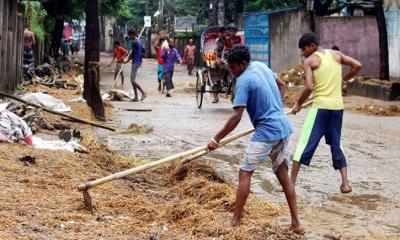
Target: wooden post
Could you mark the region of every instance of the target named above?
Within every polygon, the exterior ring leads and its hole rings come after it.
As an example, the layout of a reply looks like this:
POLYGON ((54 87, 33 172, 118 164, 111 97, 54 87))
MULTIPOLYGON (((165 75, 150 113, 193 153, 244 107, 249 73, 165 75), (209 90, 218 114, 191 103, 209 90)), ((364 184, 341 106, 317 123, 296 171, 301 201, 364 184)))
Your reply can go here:
POLYGON ((4 89, 2 89, 3 80, 4 82, 5 80, 3 76, 4 62, 3 48, 4 35, 3 30, 4 24, 3 20, 3 16, 5 11, 4 6, 4 1, 0 1, 0 90, 5 90, 4 89))
POLYGON ((12 11, 11 30, 11 52, 12 56, 10 58, 11 63, 11 67, 10 69, 11 73, 10 80, 12 79, 12 81, 10 81, 8 86, 9 92, 13 92, 18 83, 17 75, 17 71, 19 71, 17 63, 17 56, 18 40, 17 38, 19 29, 18 28, 17 21, 18 3, 17 1, 13 1, 11 11, 12 11))
POLYGON ((9 1, 0 1, 2 2, 3 12, 3 18, 2 16, 3 21, 1 27, 2 36, 0 44, 1 48, 1 59, 2 59, 1 63, 2 67, 2 71, 0 77, 0 90, 7 91, 8 91, 7 86, 7 69, 8 51, 7 53, 8 47, 7 45, 8 41, 8 30, 9 10, 9 6, 8 8, 9 1))
POLYGON ((8 1, 8 6, 7 10, 8 12, 7 31, 6 29, 7 39, 6 43, 7 49, 7 55, 6 53, 7 61, 5 62, 6 66, 6 70, 5 72, 6 80, 4 85, 7 92, 10 92, 10 84, 13 80, 13 76, 12 72, 13 66, 11 66, 16 64, 12 64, 12 57, 11 55, 13 54, 12 50, 13 46, 12 31, 10 27, 12 28, 13 16, 13 9, 12 7, 13 1, 8 1))
POLYGON ((86 18, 86 26, 85 30, 86 34, 85 45, 85 53, 84 76, 84 91, 83 96, 94 113, 95 117, 100 120, 105 120, 105 111, 102 99, 100 93, 99 80, 100 82, 99 60, 100 62, 100 37, 99 14, 99 0, 86 0, 85 8, 86 18))
POLYGON ((383 0, 374 0, 374 5, 376 17, 377 25, 378 25, 379 39, 380 61, 380 79, 385 80, 389 80, 389 61, 388 48, 387 29, 385 16, 383 8, 383 0))

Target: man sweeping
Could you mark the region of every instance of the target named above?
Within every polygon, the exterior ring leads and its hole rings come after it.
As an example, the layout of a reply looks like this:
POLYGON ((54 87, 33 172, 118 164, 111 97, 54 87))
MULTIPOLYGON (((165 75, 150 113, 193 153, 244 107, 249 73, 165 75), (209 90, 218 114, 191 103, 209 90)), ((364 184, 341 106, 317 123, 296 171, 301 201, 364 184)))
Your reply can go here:
POLYGON ((129 38, 132 42, 132 51, 127 60, 124 62, 125 64, 132 60, 131 77, 131 82, 134 92, 135 98, 131 101, 138 102, 139 100, 138 95, 138 90, 140 91, 142 95, 140 99, 140 101, 143 101, 147 96, 143 89, 138 83, 136 79, 138 70, 142 63, 143 46, 136 32, 132 30, 128 30, 128 36, 129 38))
MULTIPOLYGON (((114 79, 116 79, 119 73, 124 62, 124 59, 127 53, 127 50, 123 47, 121 46, 119 41, 114 41, 113 60, 106 66, 109 67, 116 61, 116 63, 114 73, 114 79)), ((121 84, 124 85, 124 75, 122 70, 120 74, 121 78, 121 84)))
POLYGON ((288 173, 288 166, 289 162, 288 151, 288 147, 289 137, 292 132, 292 127, 286 115, 283 110, 282 98, 280 90, 285 87, 284 83, 277 79, 275 74, 264 64, 259 62, 254 62, 250 63, 250 58, 249 49, 244 46, 234 46, 227 54, 227 58, 229 69, 233 75, 238 77, 236 85, 236 95, 234 101, 234 112, 223 128, 214 136, 208 144, 208 148, 212 150, 218 147, 219 141, 236 128, 242 117, 245 108, 246 109, 255 128, 255 132, 251 139, 244 156, 243 162, 239 172, 239 183, 237 191, 234 213, 230 224, 234 227, 239 225, 242 216, 244 205, 249 194, 251 176, 258 166, 269 157, 272 161, 272 168, 283 188, 289 207, 291 215, 291 223, 290 230, 296 233, 303 233, 298 216, 295 190, 294 185, 290 180, 288 173))
POLYGON ((294 105, 292 109, 293 113, 297 113, 301 110, 301 106, 309 97, 313 91, 314 95, 313 105, 309 112, 303 127, 302 134, 294 155, 291 176, 291 181, 295 184, 301 164, 308 166, 319 143, 320 139, 324 136, 327 144, 330 145, 334 170, 340 170, 342 181, 340 188, 342 193, 348 193, 352 191, 347 178, 347 164, 341 143, 343 115, 342 82, 342 65, 350 66, 351 70, 343 78, 344 81, 350 80, 358 73, 362 66, 360 62, 338 51, 323 48, 319 46, 319 41, 317 37, 314 33, 305 33, 299 41, 299 46, 305 58, 304 64, 306 77, 305 79, 304 90, 300 98, 294 105))

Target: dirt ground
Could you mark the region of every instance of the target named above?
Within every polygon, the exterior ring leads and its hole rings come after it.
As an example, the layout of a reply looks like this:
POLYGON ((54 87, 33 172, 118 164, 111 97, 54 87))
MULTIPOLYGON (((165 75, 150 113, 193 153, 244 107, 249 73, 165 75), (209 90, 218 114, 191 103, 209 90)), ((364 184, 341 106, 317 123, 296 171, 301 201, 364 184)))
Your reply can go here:
MULTIPOLYGON (((194 89, 196 78, 185 73, 185 66, 177 66, 174 75, 175 91, 171 99, 157 91, 156 60, 145 59, 138 73, 138 81, 149 95, 143 102, 113 102, 113 116, 108 123, 124 131, 119 134, 113 134, 103 129, 90 129, 94 136, 122 155, 115 160, 114 153, 89 141, 89 148, 93 150, 89 155, 73 153, 35 151, 19 146, 14 155, 10 144, 0 144, 1 176, 2 193, 0 199, 0 239, 26 238, 33 239, 292 239, 296 237, 281 231, 290 222, 284 196, 268 161, 255 172, 252 182, 252 197, 246 208, 244 226, 237 229, 228 229, 223 223, 229 221, 241 158, 250 137, 245 137, 209 154, 186 168, 165 167, 149 173, 136 175, 90 190, 97 210, 93 215, 83 208, 81 193, 76 190, 76 186, 90 178, 102 176, 146 162, 159 159, 206 143, 223 125, 232 112, 231 103, 227 98, 216 104, 211 104, 212 97, 206 95, 202 109, 197 109, 194 89), (22 155, 36 155, 38 164, 25 166, 17 159, 22 155), (124 111, 129 108, 153 110, 145 112, 124 111), (144 125, 151 131, 134 131, 144 125)), ((359 97, 349 96, 344 98, 346 107, 350 109, 345 115, 344 136, 344 147, 349 165, 349 178, 354 192, 347 195, 339 194, 340 174, 331 167, 330 150, 323 142, 317 150, 310 167, 302 169, 298 179, 297 192, 300 217, 308 239, 400 239, 400 216, 398 160, 398 147, 400 143, 400 122, 398 116, 377 116, 352 109, 367 104, 381 105, 398 103, 389 103, 359 97)), ((289 116, 294 128, 289 147, 293 152, 300 135, 302 125, 309 110, 305 109, 295 116, 289 116)), ((113 72, 109 69, 102 72, 102 90, 110 89, 113 72)), ((253 127, 246 115, 234 133, 253 127)), ((102 54, 101 63, 108 63, 111 59, 109 54, 102 54)), ((127 77, 124 85, 117 88, 132 91, 127 77)), ((130 63, 124 70, 125 77, 130 75, 130 63)))

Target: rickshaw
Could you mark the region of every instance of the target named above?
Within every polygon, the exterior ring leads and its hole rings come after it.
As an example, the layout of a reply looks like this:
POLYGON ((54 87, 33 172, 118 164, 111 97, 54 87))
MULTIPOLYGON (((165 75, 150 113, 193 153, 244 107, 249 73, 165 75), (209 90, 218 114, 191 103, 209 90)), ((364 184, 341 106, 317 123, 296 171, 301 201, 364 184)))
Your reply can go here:
POLYGON ((197 72, 196 91, 196 96, 197 106, 200 110, 203 102, 203 98, 205 93, 212 93, 225 94, 225 98, 231 97, 232 102, 234 98, 235 85, 236 79, 233 75, 229 73, 228 64, 220 59, 217 58, 215 51, 216 45, 216 41, 219 36, 220 30, 220 26, 212 26, 204 30, 201 35, 200 46, 201 47, 200 52, 202 56, 203 61, 202 67, 199 68, 197 72))

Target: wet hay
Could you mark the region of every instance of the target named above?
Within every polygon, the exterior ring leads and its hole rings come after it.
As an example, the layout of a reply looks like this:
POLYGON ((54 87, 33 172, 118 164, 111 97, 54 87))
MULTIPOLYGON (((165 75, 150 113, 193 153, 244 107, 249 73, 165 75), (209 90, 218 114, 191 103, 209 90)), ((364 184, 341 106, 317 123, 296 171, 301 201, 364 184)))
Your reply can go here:
POLYGON ((148 124, 143 124, 143 125, 135 123, 133 123, 129 125, 127 129, 120 133, 127 134, 131 133, 140 134, 146 134, 152 131, 153 131, 154 127, 152 125, 148 124))
POLYGON ((82 194, 76 190, 77 185, 89 179, 103 176, 132 167, 134 161, 114 153, 106 145, 86 136, 82 143, 91 153, 85 154, 54 151, 33 150, 23 145, 0 143, 0 183, 2 191, 0 198, 1 205, 0 212, 1 217, 0 231, 5 239, 23 238, 44 239, 211 239, 302 239, 291 234, 274 225, 272 219, 280 214, 289 214, 280 207, 272 205, 251 196, 245 208, 243 226, 233 229, 226 226, 232 213, 235 195, 235 190, 208 166, 194 162, 185 165, 162 167, 150 172, 129 176, 124 179, 110 182, 89 191, 97 210, 93 214, 85 209, 82 202, 82 194), (17 159, 26 155, 36 156, 36 164, 25 165, 17 159))

